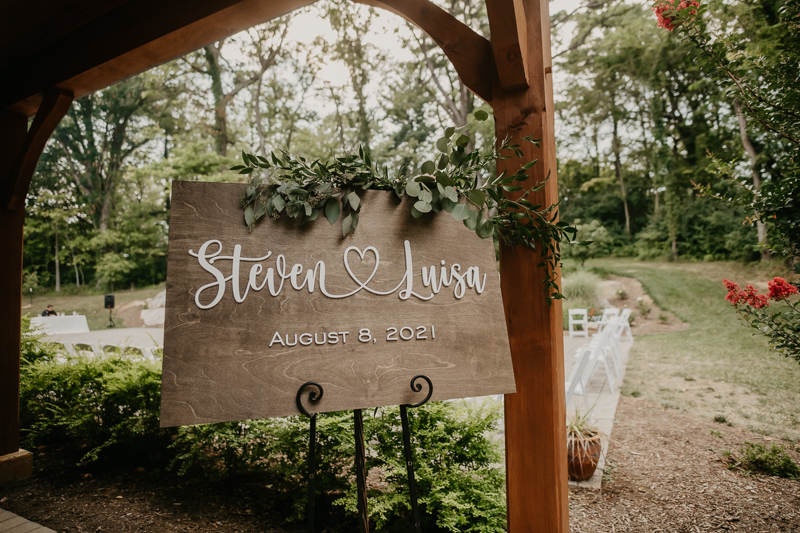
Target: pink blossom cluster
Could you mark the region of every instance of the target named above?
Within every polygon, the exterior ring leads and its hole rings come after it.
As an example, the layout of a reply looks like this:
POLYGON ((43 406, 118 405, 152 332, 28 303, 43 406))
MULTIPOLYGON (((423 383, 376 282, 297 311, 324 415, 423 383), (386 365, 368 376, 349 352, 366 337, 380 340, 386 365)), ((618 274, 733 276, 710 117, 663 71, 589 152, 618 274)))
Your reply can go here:
POLYGON ((688 9, 689 15, 696 15, 700 4, 695 0, 681 0, 676 6, 675 2, 678 0, 663 0, 654 5, 652 9, 656 15, 658 22, 658 27, 665 29, 672 32, 676 27, 675 18, 676 13, 681 12, 688 9))
POLYGON ((798 293, 798 289, 784 279, 776 276, 772 281, 768 282, 769 292, 767 295, 761 294, 751 285, 746 285, 744 289, 740 289, 738 285, 730 280, 724 279, 723 283, 728 292, 726 300, 735 306, 746 305, 756 309, 760 309, 769 305, 768 300, 780 301, 784 300, 790 296, 798 293))

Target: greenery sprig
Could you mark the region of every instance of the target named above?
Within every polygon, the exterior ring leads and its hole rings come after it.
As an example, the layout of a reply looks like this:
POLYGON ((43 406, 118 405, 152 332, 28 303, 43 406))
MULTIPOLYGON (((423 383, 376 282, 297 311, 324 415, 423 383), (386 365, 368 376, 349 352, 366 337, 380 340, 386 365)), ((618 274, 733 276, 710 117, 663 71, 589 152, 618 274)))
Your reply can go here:
MULTIPOLYGON (((444 136, 435 141, 437 155, 421 164, 418 172, 408 172, 408 167, 402 167, 396 176, 391 176, 387 167, 378 168, 361 147, 356 154, 311 161, 285 152, 270 154, 269 158, 242 152, 243 165, 231 167, 241 174, 251 175, 241 203, 247 228, 252 231, 259 220, 265 216, 276 219, 283 215, 301 219, 301 224, 316 220, 322 212, 330 224, 336 223, 342 215, 342 236, 354 233, 358 225, 361 205, 357 191, 371 189, 394 191, 399 198, 406 196, 417 199, 410 210, 416 219, 428 212, 446 211, 481 238, 497 237, 509 245, 521 245, 541 252, 541 266, 548 267, 544 283, 548 301, 563 298, 555 278, 555 267, 561 263, 560 242, 574 240, 578 230, 564 222, 557 222, 557 203, 549 206, 535 205, 528 200, 529 195, 544 188, 550 176, 526 189, 521 184, 529 179, 528 170, 536 164, 536 160, 525 162, 512 175, 505 171, 496 177, 491 176, 496 161, 523 157, 521 146, 506 139, 486 152, 468 151, 470 140, 466 126, 446 128, 444 136), (507 199, 503 193, 524 191, 516 200, 507 199)), ((479 110, 474 115, 477 120, 487 120, 488 114, 479 110)), ((539 141, 529 136, 522 139, 539 147, 539 141)))

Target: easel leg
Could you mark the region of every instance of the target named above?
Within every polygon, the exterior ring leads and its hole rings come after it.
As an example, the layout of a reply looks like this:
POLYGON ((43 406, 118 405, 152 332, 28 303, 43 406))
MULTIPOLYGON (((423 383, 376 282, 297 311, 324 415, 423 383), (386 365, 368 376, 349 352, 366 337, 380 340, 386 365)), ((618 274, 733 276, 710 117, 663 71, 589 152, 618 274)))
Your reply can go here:
POLYGON ((363 427, 363 415, 361 409, 355 409, 354 414, 355 448, 355 463, 357 483, 357 503, 359 518, 359 533, 369 533, 369 524, 367 506, 366 471, 365 451, 363 427))
POLYGON ((404 451, 407 469, 410 497, 413 515, 415 531, 417 533, 421 533, 421 526, 418 505, 416 490, 416 486, 413 463, 413 452, 411 448, 410 437, 410 432, 408 420, 407 405, 401 405, 400 410, 402 425, 404 447, 404 451))
POLYGON ((307 533, 314 533, 315 503, 315 479, 316 457, 315 449, 316 431, 316 413, 310 419, 309 444, 308 467, 307 517, 307 533))
POLYGON ((410 496, 415 530, 416 533, 421 533, 421 524, 416 489, 416 485, 413 462, 413 453, 410 441, 410 430, 407 409, 409 407, 419 407, 428 402, 432 395, 433 391, 433 386, 431 381, 426 375, 417 375, 411 379, 410 386, 413 392, 420 392, 423 386, 416 381, 420 378, 427 382, 429 390, 425 398, 420 402, 413 404, 401 405, 400 410, 403 436, 404 452, 406 462, 410 496))
POLYGON ((324 392, 322 386, 314 382, 305 382, 298 390, 296 397, 296 403, 299 411, 310 419, 309 443, 308 468, 307 516, 307 533, 314 533, 315 501, 315 486, 316 452, 315 448, 316 442, 316 412, 313 416, 309 412, 303 405, 302 400, 302 395, 306 388, 311 387, 315 387, 319 390, 318 394, 315 390, 310 391, 308 399, 312 402, 318 402, 322 397, 324 392))

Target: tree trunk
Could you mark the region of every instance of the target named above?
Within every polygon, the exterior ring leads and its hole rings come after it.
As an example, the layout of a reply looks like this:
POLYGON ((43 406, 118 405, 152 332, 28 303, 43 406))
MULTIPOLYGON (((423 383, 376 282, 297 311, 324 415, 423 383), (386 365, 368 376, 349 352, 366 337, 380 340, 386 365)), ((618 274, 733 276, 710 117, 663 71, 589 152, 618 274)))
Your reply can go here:
POLYGON ((630 217, 625 185, 621 169, 620 150, 621 152, 620 142, 618 134, 618 121, 615 115, 612 112, 613 128, 612 150, 615 158, 615 173, 620 185, 625 217, 625 226, 626 232, 629 238, 631 237, 631 228, 630 217))
POLYGON ((69 237, 69 232, 68 229, 65 233, 65 236, 69 250, 71 255, 75 273, 76 286, 80 287, 81 285, 77 263, 75 259, 74 250, 71 244, 69 237))
POLYGON ((221 70, 218 59, 220 54, 219 50, 212 44, 204 47, 204 53, 207 64, 207 68, 206 72, 211 80, 211 90, 214 102, 214 134, 216 152, 222 156, 226 156, 228 143, 226 113, 227 99, 224 93, 221 76, 221 70))
POLYGON ((671 257, 673 262, 677 262, 678 258, 677 243, 677 239, 673 238, 671 242, 671 257))
MULTIPOLYGON (((738 121, 741 139, 743 146, 749 157, 751 162, 753 183, 756 191, 759 192, 761 188, 761 178, 757 163, 757 153, 747 133, 747 123, 746 118, 742 112, 741 105, 737 97, 734 101, 734 106, 738 121)), ((760 245, 766 245, 768 236, 766 226, 761 220, 757 220, 756 223, 758 240, 760 245)), ((767 261, 771 260, 771 252, 766 248, 761 251, 761 261, 767 261)))
POLYGON ((59 246, 59 241, 58 222, 57 219, 54 223, 54 248, 55 270, 55 291, 60 292, 61 288, 60 269, 59 246))

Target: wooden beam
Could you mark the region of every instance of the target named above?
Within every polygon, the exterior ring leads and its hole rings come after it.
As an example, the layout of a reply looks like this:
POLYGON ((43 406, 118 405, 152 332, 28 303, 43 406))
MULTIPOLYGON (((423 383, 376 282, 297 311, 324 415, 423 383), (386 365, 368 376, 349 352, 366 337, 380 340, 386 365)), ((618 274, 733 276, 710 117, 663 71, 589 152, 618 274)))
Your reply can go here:
POLYGON ((36 165, 47 141, 58 124, 68 111, 73 100, 72 94, 62 90, 52 90, 46 92, 33 122, 27 134, 23 145, 15 157, 15 161, 5 184, 3 198, 3 207, 11 211, 24 209, 25 201, 36 165))
MULTIPOLYGON (((540 261, 539 253, 525 248, 500 246, 501 283, 518 393, 505 396, 506 460, 509 533, 568 533, 569 527, 566 443, 562 309, 560 299, 548 306, 542 284, 546 271, 537 265, 540 261)), ((529 89, 521 91, 506 91, 498 78, 493 89, 493 105, 497 139, 507 136, 521 144, 525 161, 538 159, 538 163, 529 170, 532 179, 528 183, 540 182, 549 175, 548 185, 528 198, 533 204, 551 205, 558 201, 557 186, 548 0, 524 0, 527 40, 527 64, 529 76, 529 89), (527 134, 543 140, 538 148, 522 140, 527 134)), ((515 172, 522 161, 517 158, 497 161, 497 171, 515 172)), ((520 196, 518 191, 508 196, 520 196)))
MULTIPOLYGON (((0 248, 3 252, 3 258, 0 262, 0 341, 0 456, 15 453, 19 450, 19 400, 22 285, 22 250, 24 210, 10 211, 0 208, 0 248)), ((25 141, 27 130, 27 119, 23 116, 0 112, 0 185, 6 185, 10 180, 15 159, 25 141)))
POLYGON ((507 92, 529 88, 527 35, 527 31, 523 0, 486 0, 487 11, 489 18, 492 48, 501 86, 507 92))
POLYGON ((359 3, 385 9, 401 16, 421 29, 439 45, 452 63, 462 81, 469 89, 486 102, 492 101, 492 80, 495 70, 491 43, 466 25, 428 0, 352 0, 359 3))
POLYGON ((57 87, 70 92, 78 98, 235 33, 314 2, 314 0, 185 0, 138 0, 128 2, 29 55, 19 58, 0 71, 0 79, 10 79, 16 82, 0 85, 0 108, 30 117, 34 115, 41 100, 41 93, 49 87, 57 87))

